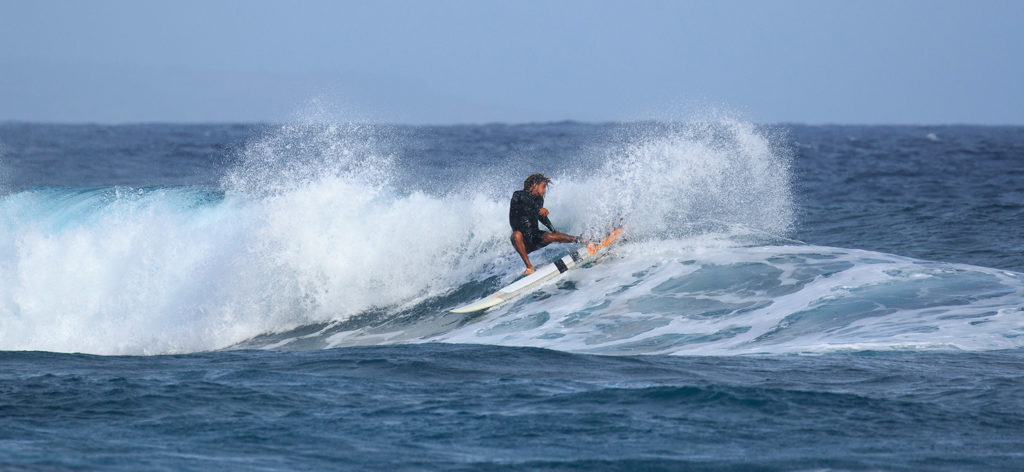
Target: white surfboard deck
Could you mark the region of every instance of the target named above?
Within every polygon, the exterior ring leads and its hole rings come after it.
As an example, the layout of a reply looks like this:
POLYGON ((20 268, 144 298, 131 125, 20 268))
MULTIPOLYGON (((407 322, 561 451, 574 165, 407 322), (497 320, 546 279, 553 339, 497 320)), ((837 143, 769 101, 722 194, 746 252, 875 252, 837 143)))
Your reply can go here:
POLYGON ((622 229, 616 229, 600 241, 591 243, 552 263, 543 266, 531 274, 522 278, 491 295, 465 305, 449 310, 454 313, 471 313, 490 308, 500 304, 528 291, 572 268, 595 258, 609 247, 622 233, 622 229))

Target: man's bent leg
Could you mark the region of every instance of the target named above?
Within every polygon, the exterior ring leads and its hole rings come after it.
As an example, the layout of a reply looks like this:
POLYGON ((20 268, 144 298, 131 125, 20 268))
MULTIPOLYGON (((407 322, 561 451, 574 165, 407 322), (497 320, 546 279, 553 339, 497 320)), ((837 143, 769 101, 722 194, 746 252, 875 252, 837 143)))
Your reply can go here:
POLYGON ((533 273, 534 269, 528 257, 522 232, 514 230, 510 238, 512 244, 516 251, 520 256, 527 267, 524 274, 528 275, 533 273))

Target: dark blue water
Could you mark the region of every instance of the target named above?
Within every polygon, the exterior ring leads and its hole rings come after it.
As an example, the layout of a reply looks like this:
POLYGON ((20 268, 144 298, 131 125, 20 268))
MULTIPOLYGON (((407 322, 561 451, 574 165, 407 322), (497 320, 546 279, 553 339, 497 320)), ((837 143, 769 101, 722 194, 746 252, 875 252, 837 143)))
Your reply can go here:
MULTIPOLYGON (((1024 127, 757 126, 727 121, 714 123, 556 124, 428 127, 393 127, 346 124, 232 125, 0 125, 0 469, 53 470, 537 469, 552 470, 1017 470, 1024 459, 1024 227, 1024 127), (614 219, 624 219, 629 236, 610 256, 495 310, 469 317, 445 312, 512 281, 522 265, 508 248, 504 214, 509 194, 534 170, 556 177, 547 200, 555 224, 572 232, 589 232, 614 219)), ((562 255, 568 247, 551 247, 531 256, 543 260, 562 255)))
POLYGON ((961 262, 1024 272, 1024 239, 1020 238, 1024 225, 1024 127, 939 127, 844 126, 808 127, 790 127, 796 148, 795 179, 801 214, 798 235, 805 241, 831 246, 863 248, 932 260, 961 262))
POLYGON ((50 469, 207 469, 213 467, 254 470, 359 468, 413 470, 492 469, 605 470, 752 470, 861 469, 880 470, 963 469, 1012 470, 1019 467, 1024 439, 1018 432, 1023 421, 1021 351, 982 353, 854 353, 815 357, 598 357, 529 348, 431 344, 288 352, 242 351, 155 357, 106 357, 41 353, 2 353, 3 465, 50 469))

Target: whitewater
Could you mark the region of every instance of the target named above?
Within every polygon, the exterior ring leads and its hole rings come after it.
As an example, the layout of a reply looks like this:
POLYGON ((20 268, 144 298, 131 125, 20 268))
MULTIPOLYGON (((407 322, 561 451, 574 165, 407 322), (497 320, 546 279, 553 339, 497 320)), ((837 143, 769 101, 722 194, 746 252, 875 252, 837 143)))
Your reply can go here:
MULTIPOLYGON (((308 349, 435 342, 537 347, 578 353, 708 355, 816 353, 849 350, 998 350, 1024 347, 1024 276, 1017 271, 801 242, 796 226, 802 210, 794 198, 794 138, 784 130, 720 117, 701 121, 592 126, 569 123, 553 130, 527 126, 441 130, 496 137, 483 148, 439 157, 415 130, 355 123, 304 122, 265 127, 239 143, 202 178, 139 179, 109 186, 86 168, 78 185, 33 185, 31 179, 11 184, 0 199, 0 349, 102 354, 174 354, 245 348, 308 349), (547 172, 556 180, 546 201, 559 230, 592 236, 621 220, 628 237, 606 257, 499 308, 474 316, 449 314, 446 310, 510 284, 523 268, 508 244, 507 200, 529 172, 547 172), (545 133, 577 133, 570 147, 558 148, 545 133), (541 144, 520 142, 506 134, 540 133, 541 144)), ((571 247, 554 245, 531 256, 544 262, 566 254, 571 247)))

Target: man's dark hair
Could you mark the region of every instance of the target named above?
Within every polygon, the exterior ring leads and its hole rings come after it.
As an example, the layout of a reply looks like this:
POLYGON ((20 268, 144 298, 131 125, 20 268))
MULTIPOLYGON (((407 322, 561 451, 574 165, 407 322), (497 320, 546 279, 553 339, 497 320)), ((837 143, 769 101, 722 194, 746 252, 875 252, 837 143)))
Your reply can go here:
POLYGON ((524 186, 523 190, 529 192, 532 187, 537 184, 544 182, 551 183, 551 179, 544 175, 540 173, 529 175, 524 182, 524 186))

